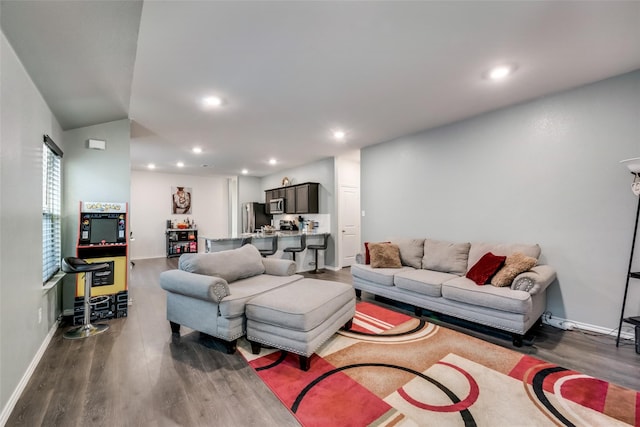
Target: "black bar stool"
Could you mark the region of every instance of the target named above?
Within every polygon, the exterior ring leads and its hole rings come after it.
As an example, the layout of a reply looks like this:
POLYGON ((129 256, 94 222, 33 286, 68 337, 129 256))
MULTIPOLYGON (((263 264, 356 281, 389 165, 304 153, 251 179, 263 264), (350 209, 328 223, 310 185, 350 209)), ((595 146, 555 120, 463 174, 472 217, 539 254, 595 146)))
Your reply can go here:
POLYGON ((325 233, 324 235, 323 233, 323 243, 321 244, 313 244, 307 245, 307 248, 315 251, 315 268, 314 270, 309 272, 309 273, 318 274, 324 273, 324 271, 322 270, 318 270, 318 251, 321 250, 326 250, 328 246, 329 233, 325 233))
POLYGON ((242 237, 241 242, 241 246, 242 246, 253 243, 252 242, 252 236, 247 236, 249 237, 242 237))
POLYGON ((92 325, 90 322, 91 316, 91 298, 92 276, 94 272, 109 270, 109 263, 87 263, 85 260, 73 257, 67 257, 62 259, 61 264, 61 268, 64 273, 76 274, 85 273, 84 302, 84 324, 70 329, 62 335, 67 339, 80 339, 99 334, 107 330, 109 325, 101 324, 92 325))
POLYGON ((306 234, 301 234, 299 235, 300 239, 300 245, 295 247, 287 247, 282 251, 292 253, 293 259, 293 261, 296 261, 296 256, 294 255, 298 252, 301 252, 305 250, 306 246, 306 234))
POLYGON ((268 238, 266 238, 271 240, 271 248, 259 249, 259 251, 262 256, 262 257, 266 257, 272 255, 276 253, 278 248, 278 237, 276 236, 272 236, 268 238))

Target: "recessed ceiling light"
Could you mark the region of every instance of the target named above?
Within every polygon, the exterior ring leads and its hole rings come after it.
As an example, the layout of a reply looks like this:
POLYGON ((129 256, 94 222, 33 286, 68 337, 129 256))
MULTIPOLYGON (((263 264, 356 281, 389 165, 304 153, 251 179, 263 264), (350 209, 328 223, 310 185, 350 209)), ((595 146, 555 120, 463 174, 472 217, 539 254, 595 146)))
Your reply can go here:
POLYGON ((176 166, 180 168, 184 167, 184 163, 180 161, 176 163, 176 166))
POLYGON ((155 169, 156 167, 156 165, 152 163, 149 163, 147 166, 148 169, 155 169))
POLYGON ((223 104, 223 100, 219 97, 215 96, 210 96, 203 98, 203 103, 205 107, 218 107, 222 105, 223 104))
POLYGON ((505 78, 510 75, 515 71, 516 67, 513 65, 506 64, 504 65, 496 66, 488 71, 486 75, 490 80, 500 80, 505 78))
POLYGON ((193 147, 192 150, 192 152, 198 154, 202 153, 202 148, 200 147, 193 147))
POLYGON ((346 133, 342 130, 336 130, 333 132, 333 136, 336 140, 340 140, 341 141, 345 139, 346 135, 346 133))
POLYGON ((248 170, 246 169, 242 169, 241 173, 245 175, 248 174, 248 170))
POLYGON ((269 161, 269 164, 274 165, 278 162, 276 160, 275 158, 271 158, 269 161))

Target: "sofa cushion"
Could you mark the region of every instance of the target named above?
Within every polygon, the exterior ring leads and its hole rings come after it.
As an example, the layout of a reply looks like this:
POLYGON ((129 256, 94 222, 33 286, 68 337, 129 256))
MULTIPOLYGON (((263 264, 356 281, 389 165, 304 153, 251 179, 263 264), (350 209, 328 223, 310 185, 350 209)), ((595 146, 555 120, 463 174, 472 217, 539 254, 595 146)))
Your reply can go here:
POLYGON ((352 276, 375 283, 376 285, 387 286, 394 286, 394 275, 400 272, 408 270, 414 270, 410 267, 403 267, 399 269, 395 268, 374 268, 370 265, 360 264, 353 264, 351 267, 352 276))
POLYGON ((446 281, 459 277, 453 274, 434 271, 433 270, 409 269, 404 271, 396 273, 394 277, 394 283, 397 288, 415 292, 417 293, 434 297, 441 297, 441 285, 446 281))
POLYGON ((283 329, 282 334, 286 335, 285 330, 310 331, 321 325, 348 304, 354 305, 355 296, 353 287, 348 284, 331 281, 320 281, 316 279, 303 279, 291 284, 263 294, 251 299, 246 305, 246 317, 257 322, 277 326, 283 329))
POLYGON ((298 274, 290 276, 281 276, 259 275, 243 279, 236 282, 230 287, 230 294, 221 300, 218 305, 221 317, 230 318, 240 316, 244 316, 246 303, 251 299, 261 294, 283 286, 287 285, 303 278, 303 276, 298 274))
POLYGON ((489 282, 492 277, 504 264, 507 257, 495 255, 490 252, 488 252, 480 258, 478 262, 470 268, 466 275, 466 277, 472 280, 478 285, 483 285, 489 282))
POLYGON ((480 242, 473 242, 469 251, 468 264, 469 269, 486 253, 491 252, 496 255, 508 256, 516 252, 520 252, 527 256, 528 256, 538 259, 541 252, 540 246, 536 244, 496 244, 480 242))
POLYGON ((470 246, 470 243, 453 243, 451 242, 426 239, 424 245, 424 256, 422 260, 422 268, 430 270, 461 275, 465 274, 467 268, 467 264, 470 246))
POLYGON ((193 273, 220 277, 226 280, 230 284, 240 279, 259 275, 265 272, 265 268, 262 262, 262 258, 257 248, 252 245, 246 245, 239 248, 230 250, 211 253, 191 254, 184 254, 180 257, 178 268, 182 270, 193 273))
POLYGON ((512 283, 515 277, 520 274, 529 270, 537 264, 537 259, 532 257, 527 256, 519 252, 513 254, 506 257, 506 261, 504 265, 491 279, 491 284, 498 287, 511 286, 512 283))
POLYGON ((413 267, 417 269, 421 269, 422 260, 424 253, 424 239, 395 239, 391 241, 398 246, 402 265, 413 267))
POLYGON ((465 277, 460 277, 443 283, 442 288, 442 296, 446 299, 493 309, 520 314, 527 314, 531 312, 532 308, 532 303, 531 296, 528 292, 522 291, 515 291, 509 288, 496 287, 492 286, 478 286, 471 280, 465 277))
POLYGON ((402 267, 398 245, 393 244, 381 243, 373 243, 369 245, 371 261, 371 266, 374 268, 398 268, 402 267))

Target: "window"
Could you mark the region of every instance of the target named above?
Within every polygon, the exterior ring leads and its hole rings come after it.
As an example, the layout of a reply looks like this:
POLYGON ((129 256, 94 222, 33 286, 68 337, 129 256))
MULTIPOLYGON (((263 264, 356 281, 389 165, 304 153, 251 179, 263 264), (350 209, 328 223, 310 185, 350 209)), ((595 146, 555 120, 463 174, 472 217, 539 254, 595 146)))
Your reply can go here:
POLYGON ((43 270, 43 283, 45 283, 59 271, 61 252, 61 164, 62 152, 58 146, 45 134, 43 146, 43 174, 42 199, 43 203, 42 218, 43 270))

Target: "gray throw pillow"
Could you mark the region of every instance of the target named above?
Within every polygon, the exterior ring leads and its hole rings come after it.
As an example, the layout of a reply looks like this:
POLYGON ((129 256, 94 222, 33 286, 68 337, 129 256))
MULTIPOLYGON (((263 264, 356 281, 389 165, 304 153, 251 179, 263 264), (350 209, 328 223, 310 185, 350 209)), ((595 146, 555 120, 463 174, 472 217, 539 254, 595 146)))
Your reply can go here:
POLYGON ((469 242, 463 243, 453 243, 451 242, 426 239, 424 245, 424 256, 422 260, 422 268, 425 269, 448 273, 459 275, 464 275, 467 270, 468 257, 471 244, 469 242))
POLYGON ((418 269, 420 269, 422 265, 422 259, 424 255, 424 239, 395 239, 391 241, 398 246, 402 265, 409 266, 418 269))
POLYGON ((246 245, 236 249, 212 253, 192 254, 183 254, 179 260, 179 269, 193 273, 220 277, 224 279, 229 283, 245 278, 254 276, 265 273, 265 268, 262 262, 262 258, 257 248, 252 245, 246 245))

